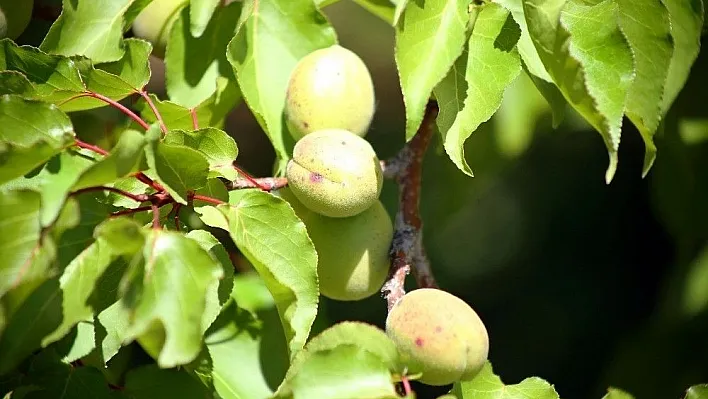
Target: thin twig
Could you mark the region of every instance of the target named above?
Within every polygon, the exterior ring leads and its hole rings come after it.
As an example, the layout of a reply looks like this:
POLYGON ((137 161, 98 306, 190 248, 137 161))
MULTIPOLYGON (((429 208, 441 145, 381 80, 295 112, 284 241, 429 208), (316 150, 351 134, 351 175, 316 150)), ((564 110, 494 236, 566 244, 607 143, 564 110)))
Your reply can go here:
POLYGON ((235 170, 247 180, 251 182, 254 186, 252 187, 257 188, 258 188, 264 191, 269 191, 272 189, 268 187, 261 185, 256 178, 251 175, 244 170, 239 166, 237 165, 235 161, 232 164, 235 170))
POLYGON ((163 135, 166 135, 168 131, 166 126, 160 113, 152 100, 147 92, 143 90, 141 90, 138 92, 143 99, 144 99, 152 111, 158 121, 163 135))
POLYGON ((433 125, 438 112, 437 102, 430 101, 426 108, 424 117, 418 132, 401 150, 395 157, 385 163, 384 172, 385 176, 395 180, 399 186, 399 209, 395 219, 394 237, 391 248, 391 266, 388 278, 381 290, 387 301, 389 311, 405 294, 405 279, 408 273, 412 270, 419 287, 437 287, 422 245, 422 222, 419 209, 423 160, 434 131, 433 125))
POLYGON ((84 97, 91 97, 103 101, 117 109, 132 119, 147 131, 149 129, 149 125, 145 121, 132 111, 126 107, 116 101, 98 93, 88 91, 82 93, 65 100, 62 104, 72 100, 84 97))
POLYGON ((88 187, 77 190, 71 193, 71 195, 78 195, 86 192, 99 191, 107 191, 115 193, 123 196, 133 200, 139 203, 144 202, 149 200, 148 195, 142 194, 134 194, 114 187, 106 186, 91 186, 93 187, 88 187))
POLYGON ((218 205, 225 204, 227 203, 218 199, 202 195, 196 194, 194 194, 192 198, 195 200, 198 200, 218 205))
POLYGON ((84 142, 78 139, 75 139, 75 143, 78 147, 87 149, 96 153, 106 156, 110 153, 109 152, 95 145, 84 142))
POLYGON ((110 215, 111 217, 115 217, 137 213, 151 210, 153 206, 143 206, 138 208, 126 209, 121 211, 115 212, 110 215))
POLYGON ((287 178, 283 177, 268 177, 264 178, 255 178, 251 179, 241 178, 237 178, 236 180, 227 182, 226 185, 228 190, 235 190, 251 188, 258 188, 267 191, 271 191, 285 187, 288 183, 287 178))
POLYGON ((155 230, 160 230, 161 228, 160 222, 159 219, 159 213, 160 213, 158 204, 154 203, 150 206, 153 214, 152 227, 155 230))

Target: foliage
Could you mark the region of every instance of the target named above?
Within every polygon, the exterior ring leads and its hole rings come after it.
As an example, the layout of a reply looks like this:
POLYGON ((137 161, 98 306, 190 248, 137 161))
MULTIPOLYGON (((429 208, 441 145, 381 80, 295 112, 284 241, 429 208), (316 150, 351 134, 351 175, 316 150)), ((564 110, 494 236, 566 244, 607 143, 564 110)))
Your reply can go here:
MULTIPOLYGON (((283 115, 289 78, 298 61, 312 52, 338 43, 338 36, 322 10, 337 0, 190 0, 172 24, 164 57, 166 97, 149 92, 152 44, 132 36, 131 23, 150 0, 65 0, 38 42, 22 44, 40 29, 33 25, 18 40, 0 39, 0 250, 5 260, 0 266, 0 392, 8 397, 177 398, 395 398, 416 377, 400 367, 395 345, 380 329, 366 323, 346 322, 335 324, 318 335, 312 333, 320 302, 317 269, 318 255, 304 223, 272 187, 263 186, 239 167, 239 144, 223 129, 226 115, 243 100, 276 151, 273 177, 284 177, 295 144, 283 115), (123 114, 111 133, 112 141, 79 131, 82 115, 109 107, 123 114), (234 273, 234 257, 249 264, 255 273, 234 273), (250 188, 234 189, 238 180, 250 188)), ((395 56, 405 108, 405 142, 410 143, 424 126, 427 104, 434 97, 439 110, 435 123, 445 154, 462 174, 473 175, 465 155, 467 139, 498 111, 521 78, 529 79, 552 110, 556 127, 565 114, 579 115, 598 132, 610 156, 605 178, 609 185, 617 169, 624 116, 637 128, 647 149, 640 177, 648 175, 658 154, 654 139, 698 56, 704 15, 702 0, 602 0, 501 0, 496 2, 460 0, 356 0, 363 7, 395 29, 395 56)), ((456 382, 445 398, 560 398, 553 386, 536 376, 506 386, 487 364, 473 380, 456 382)), ((705 385, 688 388, 687 399, 707 397, 705 385)), ((618 389, 609 389, 606 399, 632 397, 618 389)))

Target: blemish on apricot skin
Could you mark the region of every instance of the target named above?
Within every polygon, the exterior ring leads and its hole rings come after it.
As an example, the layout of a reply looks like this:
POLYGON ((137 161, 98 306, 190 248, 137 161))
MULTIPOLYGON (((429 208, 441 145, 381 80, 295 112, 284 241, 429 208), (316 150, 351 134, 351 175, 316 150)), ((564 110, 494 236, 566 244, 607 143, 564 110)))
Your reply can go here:
POLYGON ((320 174, 316 172, 311 172, 310 175, 310 181, 314 183, 318 183, 322 181, 323 180, 323 176, 320 174))
POLYGON ((436 326, 435 331, 438 333, 442 332, 442 327, 440 326, 436 326))
POLYGON ((415 342, 416 346, 421 347, 424 345, 424 341, 421 337, 417 337, 415 340, 415 342))

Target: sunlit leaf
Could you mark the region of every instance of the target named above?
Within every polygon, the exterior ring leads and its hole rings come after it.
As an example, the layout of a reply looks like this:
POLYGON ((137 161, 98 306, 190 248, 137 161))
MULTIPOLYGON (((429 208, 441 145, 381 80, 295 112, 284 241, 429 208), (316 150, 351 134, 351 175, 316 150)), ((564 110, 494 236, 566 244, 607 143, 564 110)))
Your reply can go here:
POLYGON ((408 3, 403 18, 396 28, 396 41, 395 54, 406 111, 406 139, 410 140, 415 134, 422 121, 425 107, 435 86, 444 78, 450 68, 463 51, 467 21, 468 0, 428 0, 424 3, 415 1, 408 3))
POLYGON ((207 26, 219 4, 221 0, 190 0, 190 32, 192 36, 197 38, 201 36, 207 28, 207 26))
POLYGON ((244 98, 274 146, 277 156, 282 160, 288 158, 289 148, 293 144, 286 144, 290 138, 283 123, 283 114, 287 84, 292 71, 299 60, 314 50, 327 47, 336 43, 335 31, 317 9, 311 0, 269 0, 263 1, 249 0, 244 2, 242 13, 237 32, 228 47, 228 59, 233 67, 244 98))
POLYGON ((559 395, 549 383, 537 377, 531 377, 524 380, 517 384, 511 385, 505 385, 498 376, 494 374, 491 366, 488 362, 473 380, 460 382, 455 383, 450 393, 459 399, 515 399, 519 398, 530 399, 559 399, 559 395))
POLYGON ((164 142, 167 144, 174 144, 183 145, 196 150, 203 154, 209 163, 210 177, 215 177, 220 176, 232 180, 236 179, 237 173, 233 166, 233 163, 238 155, 238 149, 234 140, 225 131, 214 128, 206 128, 198 130, 192 131, 173 130, 166 137, 164 142))

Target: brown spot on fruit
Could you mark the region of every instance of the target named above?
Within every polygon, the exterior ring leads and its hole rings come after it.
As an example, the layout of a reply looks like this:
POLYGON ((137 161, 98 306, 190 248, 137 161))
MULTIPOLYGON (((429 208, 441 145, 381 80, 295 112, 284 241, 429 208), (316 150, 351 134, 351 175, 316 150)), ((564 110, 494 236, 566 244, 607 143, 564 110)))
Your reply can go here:
POLYGON ((436 332, 437 333, 443 332, 442 331, 442 327, 440 326, 436 326, 435 330, 436 332))
POLYGON ((415 340, 415 342, 416 346, 421 347, 424 345, 424 341, 421 337, 417 337, 415 340))

